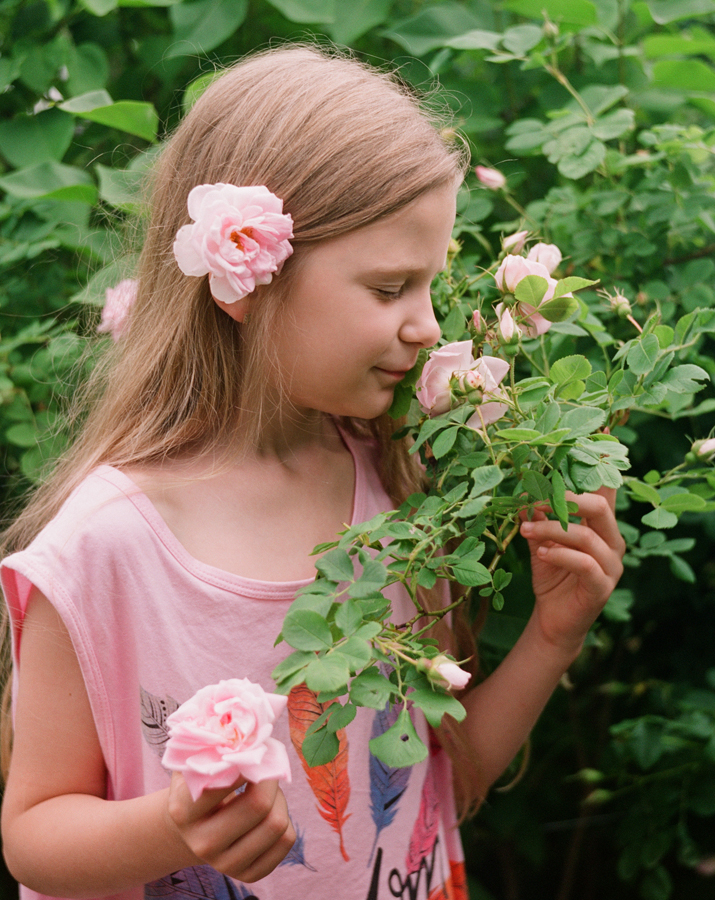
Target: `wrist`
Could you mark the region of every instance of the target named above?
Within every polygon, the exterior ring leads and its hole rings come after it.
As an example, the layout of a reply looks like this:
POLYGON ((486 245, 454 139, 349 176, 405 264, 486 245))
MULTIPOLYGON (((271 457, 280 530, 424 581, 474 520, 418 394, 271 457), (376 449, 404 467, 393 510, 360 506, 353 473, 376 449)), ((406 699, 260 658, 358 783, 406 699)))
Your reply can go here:
POLYGON ((557 639, 546 633, 542 626, 536 609, 528 621, 521 638, 529 644, 542 660, 544 665, 561 675, 567 670, 580 654, 585 640, 585 635, 575 638, 566 639, 562 637, 557 639))

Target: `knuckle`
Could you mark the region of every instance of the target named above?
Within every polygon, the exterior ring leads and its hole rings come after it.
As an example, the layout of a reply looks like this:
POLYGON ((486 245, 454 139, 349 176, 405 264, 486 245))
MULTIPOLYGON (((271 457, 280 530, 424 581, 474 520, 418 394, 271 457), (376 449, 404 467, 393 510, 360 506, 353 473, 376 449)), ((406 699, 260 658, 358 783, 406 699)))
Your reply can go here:
POLYGON ((278 839, 282 839, 285 835, 290 825, 290 821, 287 812, 274 806, 263 821, 270 834, 274 835, 278 839))
POLYGON ((269 815, 273 806, 273 798, 265 791, 257 791, 251 793, 246 799, 250 809, 255 818, 261 821, 266 819, 269 815))

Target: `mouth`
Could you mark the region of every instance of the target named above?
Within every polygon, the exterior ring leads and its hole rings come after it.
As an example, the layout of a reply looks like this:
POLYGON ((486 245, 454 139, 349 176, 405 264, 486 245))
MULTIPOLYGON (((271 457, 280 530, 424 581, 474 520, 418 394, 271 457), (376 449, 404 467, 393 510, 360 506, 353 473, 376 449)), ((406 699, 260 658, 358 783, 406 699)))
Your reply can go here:
POLYGON ((380 367, 376 367, 377 371, 395 380, 395 381, 399 381, 403 379, 409 370, 410 369, 402 370, 391 370, 380 367))

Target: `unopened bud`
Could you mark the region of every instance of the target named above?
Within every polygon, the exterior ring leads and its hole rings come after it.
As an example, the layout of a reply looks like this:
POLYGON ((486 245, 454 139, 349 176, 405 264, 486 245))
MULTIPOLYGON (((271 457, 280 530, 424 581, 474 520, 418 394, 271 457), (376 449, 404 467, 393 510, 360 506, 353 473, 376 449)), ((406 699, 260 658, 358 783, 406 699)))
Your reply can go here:
POLYGON ((486 321, 479 310, 475 310, 472 318, 470 330, 476 338, 483 338, 487 333, 488 327, 486 321))
POLYGON ((519 231, 503 238, 502 242, 502 246, 504 250, 511 254, 520 254, 524 247, 529 233, 528 231, 519 231))
POLYGON ((620 317, 625 318, 631 314, 632 310, 630 302, 623 294, 617 290, 613 295, 604 292, 604 295, 609 302, 611 309, 620 317))
POLYGON ((715 438, 708 438, 710 439, 701 440, 694 442, 691 449, 696 458, 701 461, 710 461, 715 455, 715 438))
POLYGON ((497 333, 502 344, 511 345, 518 345, 521 335, 521 333, 513 317, 508 309, 504 309, 501 313, 497 327, 497 333))
POLYGON ((491 190, 499 190, 505 187, 506 183, 506 177, 499 171, 492 168, 481 166, 475 166, 475 173, 479 181, 487 188, 491 190))

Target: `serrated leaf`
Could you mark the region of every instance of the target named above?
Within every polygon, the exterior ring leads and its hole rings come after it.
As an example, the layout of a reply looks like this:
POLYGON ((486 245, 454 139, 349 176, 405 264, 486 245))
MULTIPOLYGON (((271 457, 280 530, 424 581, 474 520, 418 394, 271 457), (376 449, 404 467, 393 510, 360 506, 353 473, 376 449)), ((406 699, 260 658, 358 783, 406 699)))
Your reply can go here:
POLYGON ((471 477, 473 481, 473 486, 470 492, 470 497, 474 497, 487 491, 498 485, 503 479, 503 473, 499 466, 488 465, 476 468, 471 471, 471 477))
POLYGON ((316 732, 306 736, 303 741, 301 749, 308 766, 313 767, 320 766, 332 761, 337 755, 339 748, 339 741, 336 735, 325 727, 316 732))
POLYGON ((344 642, 338 645, 333 652, 335 654, 345 658, 352 669, 358 669, 367 665, 370 661, 372 657, 372 649, 370 644, 365 640, 353 635, 344 642))
POLYGON ((417 688, 409 694, 410 701, 416 706, 421 709, 430 725, 435 728, 439 727, 443 714, 448 714, 457 721, 462 721, 466 716, 466 711, 463 705, 454 697, 449 694, 422 688, 417 688))
POLYGON ((339 605, 335 615, 335 623, 347 637, 352 634, 359 628, 363 620, 363 613, 359 604, 354 599, 347 599, 339 605))
POLYGON ((402 709, 393 725, 380 735, 370 740, 369 745, 370 751, 381 761, 394 768, 402 768, 415 765, 427 758, 428 750, 418 735, 407 710, 402 709))
POLYGON ((436 437, 431 446, 434 457, 438 459, 447 454, 453 447, 459 431, 459 427, 452 427, 444 430, 436 437))
POLYGON ((579 308, 579 303, 576 298, 567 296, 555 297, 543 304, 538 309, 538 313, 544 318, 553 323, 558 323, 563 322, 574 314, 579 308))
POLYGON ((649 502, 656 508, 661 505, 661 498, 657 490, 648 484, 636 481, 632 481, 628 483, 628 489, 635 498, 644 502, 649 502))
POLYGON ((345 705, 335 704, 331 704, 330 708, 331 713, 326 726, 328 730, 334 733, 350 724, 356 716, 357 710, 355 706, 347 702, 345 705))
POLYGON ((292 653, 274 668, 271 676, 275 682, 279 682, 301 670, 316 657, 314 653, 305 651, 297 650, 292 653))
POLYGON ((553 470, 551 474, 552 495, 550 501, 551 507, 565 531, 568 526, 568 518, 569 514, 565 496, 565 483, 563 478, 557 470, 553 470))
POLYGON ((311 610, 298 610, 288 612, 283 623, 282 630, 283 639, 291 646, 296 649, 305 651, 330 649, 333 642, 332 634, 326 620, 317 613, 311 610))
POLYGON ((379 672, 376 668, 372 667, 363 671, 350 682, 350 699, 355 705, 383 710, 393 691, 394 687, 388 679, 379 672))
POLYGON ((590 363, 584 356, 578 355, 572 355, 560 359, 554 362, 549 371, 549 376, 552 381, 560 385, 564 385, 573 381, 580 381, 587 378, 591 374, 592 368, 590 363))
POLYGON ((660 345, 658 339, 655 335, 651 334, 634 343, 629 350, 626 357, 628 367, 638 376, 642 376, 648 374, 654 367, 660 352, 660 345))
POLYGON ((339 582, 352 581, 354 577, 353 561, 346 551, 341 548, 336 548, 327 553, 316 562, 316 569, 328 578, 329 580, 339 582))
POLYGON ((339 656, 336 652, 322 657, 317 657, 310 662, 305 671, 305 682, 310 689, 316 692, 325 691, 335 691, 346 686, 350 673, 348 662, 344 656, 339 656))
POLYGON ((678 517, 674 513, 659 507, 644 515, 641 520, 644 524, 657 529, 668 529, 674 527, 678 522, 678 517))
POLYGON ((538 307, 542 300, 548 288, 548 283, 546 279, 537 275, 528 275, 517 283, 514 293, 517 300, 533 307, 538 307))
POLYGON ((541 473, 531 469, 527 469, 523 471, 522 480, 523 486, 530 496, 538 500, 547 500, 551 493, 551 483, 548 478, 541 473))
POLYGON ((661 507, 678 515, 685 512, 694 512, 704 510, 707 505, 705 500, 701 496, 688 492, 682 492, 684 493, 672 494, 663 498, 661 507))

